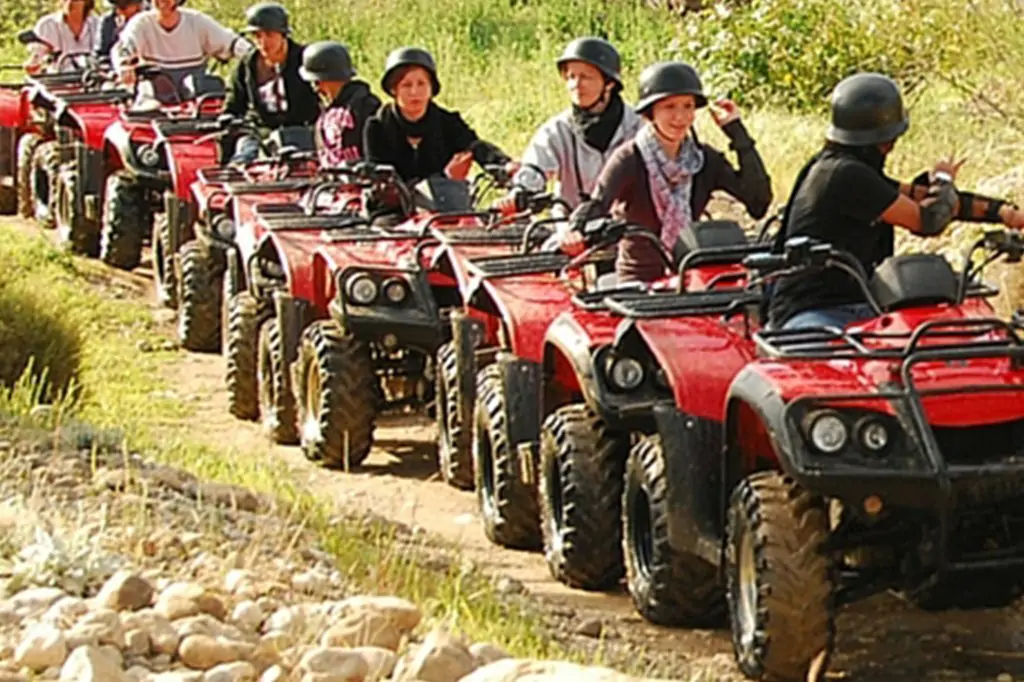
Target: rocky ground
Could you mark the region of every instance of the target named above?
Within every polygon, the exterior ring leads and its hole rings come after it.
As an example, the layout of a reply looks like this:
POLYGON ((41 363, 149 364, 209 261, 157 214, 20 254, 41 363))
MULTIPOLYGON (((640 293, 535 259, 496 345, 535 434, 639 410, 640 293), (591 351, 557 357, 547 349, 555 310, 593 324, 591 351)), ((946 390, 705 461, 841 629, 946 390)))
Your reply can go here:
MULTIPOLYGON (((55 680, 66 682, 347 682, 388 679, 439 682, 529 679, 632 680, 607 668, 584 668, 567 663, 515 660, 489 642, 469 642, 457 631, 426 619, 420 606, 395 596, 358 594, 309 530, 277 501, 236 486, 199 481, 183 471, 93 447, 104 435, 72 431, 52 438, 0 430, 0 556, 0 682, 55 680)), ((600 623, 578 627, 599 635, 600 623)), ((396 542, 414 543, 399 530, 396 542)))

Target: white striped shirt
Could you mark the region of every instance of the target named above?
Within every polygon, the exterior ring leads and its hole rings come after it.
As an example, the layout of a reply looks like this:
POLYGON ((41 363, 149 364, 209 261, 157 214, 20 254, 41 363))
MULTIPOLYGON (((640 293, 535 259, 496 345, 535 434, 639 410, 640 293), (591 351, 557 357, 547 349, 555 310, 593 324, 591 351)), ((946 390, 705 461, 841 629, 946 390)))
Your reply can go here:
MULTIPOLYGON (((45 44, 34 43, 29 46, 30 54, 29 64, 33 66, 42 65, 50 54, 58 51, 61 55, 90 54, 99 31, 99 19, 91 14, 86 17, 80 34, 76 37, 66 22, 63 13, 59 11, 45 15, 38 20, 33 30, 45 44)), ((71 62, 66 59, 61 69, 72 68, 71 62)))
POLYGON ((119 74, 127 70, 135 59, 168 71, 189 70, 204 66, 210 56, 224 60, 245 55, 251 48, 248 42, 207 15, 196 10, 180 9, 180 20, 173 29, 167 30, 160 25, 158 12, 154 10, 142 12, 133 17, 124 27, 112 52, 112 56, 115 68, 119 74))

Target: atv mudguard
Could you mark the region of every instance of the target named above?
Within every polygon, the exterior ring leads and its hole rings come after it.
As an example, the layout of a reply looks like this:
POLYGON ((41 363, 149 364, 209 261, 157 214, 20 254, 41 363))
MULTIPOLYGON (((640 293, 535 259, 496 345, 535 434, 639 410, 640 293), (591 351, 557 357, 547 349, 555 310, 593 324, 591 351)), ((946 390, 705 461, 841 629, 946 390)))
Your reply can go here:
MULTIPOLYGON (((163 190, 170 182, 170 174, 168 170, 156 168, 147 168, 140 163, 137 154, 137 147, 141 144, 132 140, 132 131, 121 121, 114 121, 106 130, 104 134, 104 148, 109 155, 114 155, 119 166, 132 175, 143 185, 152 189, 163 190)), ((156 144, 154 139, 144 144, 156 144)))

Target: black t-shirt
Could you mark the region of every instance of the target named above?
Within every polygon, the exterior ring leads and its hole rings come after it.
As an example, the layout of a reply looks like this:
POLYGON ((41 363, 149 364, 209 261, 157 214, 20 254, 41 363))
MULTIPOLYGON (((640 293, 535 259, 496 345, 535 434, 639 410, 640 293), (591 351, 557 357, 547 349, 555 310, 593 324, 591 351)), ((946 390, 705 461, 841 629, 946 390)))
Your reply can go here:
MULTIPOLYGON (((853 255, 869 276, 878 264, 893 253, 893 227, 881 221, 879 216, 899 197, 899 183, 885 175, 881 167, 882 157, 874 160, 859 157, 855 151, 826 148, 813 164, 792 198, 787 223, 784 227, 787 237, 807 236, 830 244, 853 255)), ((839 269, 829 268, 824 270, 808 271, 780 279, 776 282, 770 305, 770 318, 773 325, 779 326, 795 314, 803 311, 864 302, 864 295, 856 281, 839 269)))

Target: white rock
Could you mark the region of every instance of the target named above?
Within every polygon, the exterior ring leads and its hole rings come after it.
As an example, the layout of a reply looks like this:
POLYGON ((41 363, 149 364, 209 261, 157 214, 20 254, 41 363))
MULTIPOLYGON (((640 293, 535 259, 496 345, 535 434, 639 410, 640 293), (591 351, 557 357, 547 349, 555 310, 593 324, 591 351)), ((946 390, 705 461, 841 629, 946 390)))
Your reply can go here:
POLYGON ((237 660, 235 647, 230 643, 207 635, 197 634, 184 637, 179 647, 178 654, 181 661, 187 666, 194 669, 207 670, 223 663, 228 663, 237 660))
POLYGON ((369 682, 373 682, 386 679, 391 675, 395 668, 398 659, 396 654, 390 650, 378 647, 371 647, 357 647, 350 650, 363 658, 367 665, 368 672, 365 679, 369 682))
POLYGON ((14 653, 14 662, 19 667, 25 667, 38 671, 53 667, 60 667, 64 662, 68 654, 66 640, 62 632, 52 625, 40 624, 30 628, 25 634, 14 653))
POLYGON ((400 632, 407 633, 415 629, 422 619, 422 614, 419 608, 413 603, 401 598, 392 596, 356 596, 344 600, 339 603, 339 609, 341 613, 351 613, 368 610, 380 613, 389 619, 400 632))
POLYGON ((134 572, 123 570, 114 574, 104 585, 96 597, 97 603, 115 611, 133 611, 150 606, 155 590, 151 583, 134 572))
POLYGON ((84 646, 76 649, 70 654, 61 669, 59 678, 61 682, 128 682, 124 673, 111 657, 96 647, 84 646))
POLYGON ((392 620, 384 613, 369 609, 365 609, 348 614, 325 631, 320 640, 320 645, 326 647, 344 647, 371 646, 397 651, 402 640, 402 632, 398 630, 392 620))
POLYGON ((156 611, 172 621, 191 616, 201 613, 200 601, 206 592, 202 586, 192 582, 174 582, 161 591, 154 606, 156 611))
POLYGON ((438 629, 429 633, 420 646, 406 654, 396 667, 395 676, 398 679, 420 680, 424 682, 452 682, 470 674, 475 668, 475 663, 468 650, 466 643, 443 630, 438 629))
POLYGON ((345 677, 364 678, 368 672, 368 666, 364 658, 348 649, 328 647, 319 647, 306 652, 299 661, 297 669, 300 673, 327 673, 345 677))
POLYGON ((43 613, 58 600, 68 595, 58 588, 50 587, 39 587, 24 590, 16 594, 8 600, 14 611, 24 618, 37 615, 43 613))
POLYGON ((242 661, 237 662, 222 664, 208 670, 204 675, 203 682, 256 682, 258 673, 252 664, 242 661))
POLYGON ((146 609, 133 613, 125 613, 122 617, 123 627, 130 630, 142 630, 148 634, 152 653, 158 655, 172 655, 176 653, 180 642, 180 636, 171 623, 166 617, 152 609, 146 609))
POLYGON ((256 581, 254 574, 250 571, 242 569, 231 569, 226 574, 224 580, 224 588, 227 593, 238 596, 254 596, 256 581))
POLYGON ((500 660, 506 659, 511 657, 509 653, 498 647, 492 644, 484 642, 473 643, 469 648, 469 652, 472 657, 476 667, 481 667, 500 660))
POLYGON ((203 678, 203 673, 199 671, 185 670, 172 671, 164 672, 154 676, 150 682, 202 682, 203 678))
POLYGON ((124 632, 118 612, 109 609, 103 608, 90 612, 83 616, 67 634, 67 640, 71 649, 88 645, 111 645, 120 649, 124 647, 124 632))
POLYGON ((247 600, 237 604, 231 614, 230 621, 243 631, 252 633, 257 632, 265 617, 264 613, 255 602, 247 600))
POLYGON ((137 630, 131 630, 125 633, 125 653, 136 656, 143 656, 149 654, 151 645, 149 634, 144 630, 135 629, 137 630))
POLYGON ((135 665, 125 671, 126 678, 131 682, 149 682, 153 676, 152 672, 148 669, 139 665, 135 665))
POLYGON ((288 677, 288 672, 280 666, 276 665, 269 668, 263 673, 259 679, 259 682, 285 682, 288 677))
POLYGON ((314 570, 310 570, 294 575, 291 579, 291 585, 293 589, 307 594, 320 595, 325 593, 329 586, 328 577, 320 572, 314 570))
POLYGON ((527 680, 541 682, 555 682, 559 680, 570 680, 582 682, 638 682, 643 679, 622 674, 610 669, 601 667, 589 667, 561 661, 536 661, 517 659, 504 659, 478 669, 471 674, 461 679, 460 682, 504 682, 514 680, 527 680))
POLYGON ((66 629, 74 625, 77 620, 89 611, 89 606, 85 600, 78 597, 67 596, 59 599, 52 605, 47 610, 40 619, 40 622, 50 624, 61 629, 66 629))

